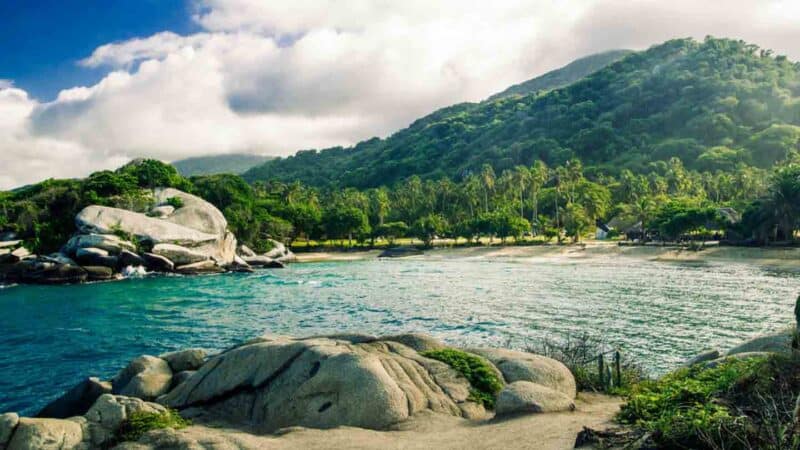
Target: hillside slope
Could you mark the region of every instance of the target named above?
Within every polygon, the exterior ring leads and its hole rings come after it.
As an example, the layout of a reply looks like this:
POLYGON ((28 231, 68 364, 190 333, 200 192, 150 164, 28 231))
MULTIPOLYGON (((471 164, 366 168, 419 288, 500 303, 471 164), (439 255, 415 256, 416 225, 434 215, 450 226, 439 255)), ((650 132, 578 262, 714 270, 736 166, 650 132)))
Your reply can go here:
POLYGON ((208 175, 224 173, 240 174, 271 159, 270 157, 246 154, 229 154, 225 155, 219 155, 188 158, 172 162, 172 165, 178 170, 181 175, 185 176, 208 175))
POLYGON ((631 50, 611 50, 580 58, 558 69, 553 70, 540 76, 512 86, 488 98, 490 101, 518 95, 526 95, 538 92, 561 88, 569 85, 617 61, 631 53, 631 50))
POLYGON ((275 179, 285 181, 298 180, 311 185, 369 187, 390 184, 416 174, 424 178, 450 177, 456 179, 488 162, 498 172, 519 164, 529 165, 539 158, 552 166, 577 156, 587 165, 613 174, 624 168, 644 172, 652 161, 680 157, 687 166, 701 170, 727 170, 741 163, 767 168, 797 149, 800 135, 800 65, 741 41, 709 38, 702 42, 689 39, 672 40, 641 52, 633 53, 565 88, 475 104, 466 103, 444 108, 420 119, 386 139, 373 138, 350 148, 302 151, 293 156, 270 161, 243 174, 248 181, 275 179))

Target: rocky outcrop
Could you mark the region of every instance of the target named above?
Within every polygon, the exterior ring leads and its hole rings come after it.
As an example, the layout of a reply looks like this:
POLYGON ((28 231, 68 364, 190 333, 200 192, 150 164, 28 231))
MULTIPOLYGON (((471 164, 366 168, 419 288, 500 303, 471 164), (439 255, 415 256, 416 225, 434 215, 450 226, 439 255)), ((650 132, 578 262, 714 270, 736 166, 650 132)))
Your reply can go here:
POLYGON ((539 413, 569 411, 574 410, 575 406, 573 400, 563 393, 539 384, 534 383, 527 381, 517 381, 507 385, 498 395, 496 403, 496 414, 501 415, 523 413, 539 413))
POLYGON ((208 255, 188 248, 173 244, 157 244, 152 248, 152 253, 163 257, 171 261, 177 266, 192 264, 211 259, 208 255))
POLYGON ((736 355, 740 353, 759 352, 772 352, 776 353, 789 351, 791 349, 792 333, 788 331, 756 337, 734 347, 726 352, 726 356, 736 355))
MULTIPOLYGON (((56 448, 93 449, 110 448, 123 422, 135 412, 164 413, 168 407, 175 409, 201 427, 211 425, 238 429, 245 433, 263 433, 296 426, 322 429, 349 426, 378 430, 397 429, 407 420, 433 414, 473 420, 491 418, 491 412, 471 400, 472 385, 457 370, 442 362, 424 357, 419 353, 446 347, 439 340, 420 334, 405 334, 387 337, 345 333, 299 339, 281 336, 262 336, 208 358, 203 350, 195 349, 166 353, 159 357, 142 356, 133 360, 110 383, 113 394, 107 394, 108 384, 89 378, 42 411, 59 418, 20 419, 14 414, 0 415, 0 450, 7 441, 16 448, 56 448)), ((506 377, 536 378, 561 390, 528 380, 511 382, 497 396, 496 415, 565 411, 573 408, 572 397, 564 393, 571 382, 559 378, 556 362, 522 352, 482 349, 486 359, 502 362, 506 369, 491 367, 506 377)), ((137 443, 125 443, 120 448, 171 448, 178 443, 173 432, 162 430, 149 433, 137 443)))
POLYGON ((76 385, 62 396, 45 406, 37 415, 37 417, 54 418, 66 418, 85 414, 98 398, 104 394, 111 393, 112 389, 111 383, 106 381, 101 381, 95 377, 90 377, 76 385))
POLYGON ((571 399, 575 398, 577 393, 575 380, 572 374, 566 366, 560 362, 553 359, 531 353, 505 349, 478 348, 467 351, 482 356, 487 359, 499 369, 507 383, 513 383, 519 381, 527 381, 544 386, 561 393, 571 399))
POLYGON ((154 399, 168 391, 171 384, 172 372, 167 361, 153 356, 145 355, 131 361, 112 381, 112 393, 149 400, 154 399))

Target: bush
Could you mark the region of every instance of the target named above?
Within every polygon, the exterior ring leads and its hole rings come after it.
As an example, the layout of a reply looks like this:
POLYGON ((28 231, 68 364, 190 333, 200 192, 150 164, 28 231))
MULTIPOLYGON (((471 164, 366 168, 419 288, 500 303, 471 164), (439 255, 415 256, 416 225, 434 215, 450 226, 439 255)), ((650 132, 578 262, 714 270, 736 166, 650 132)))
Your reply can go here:
POLYGON ((643 428, 653 433, 653 439, 661 446, 684 448, 707 448, 709 437, 722 435, 722 430, 729 434, 742 427, 743 418, 728 407, 728 403, 720 400, 744 380, 753 378, 765 365, 765 358, 753 358, 742 360, 732 359, 713 368, 709 368, 699 365, 675 371, 655 381, 645 381, 633 387, 618 416, 620 421, 643 428))
POLYGON ((117 433, 117 441, 136 441, 143 435, 148 432, 153 430, 166 428, 179 429, 189 426, 191 422, 183 418, 175 410, 168 410, 161 413, 138 411, 131 414, 122 423, 117 433))
POLYGON ((483 359, 475 355, 455 349, 443 349, 424 352, 422 356, 444 362, 463 375, 470 383, 472 387, 469 399, 493 410, 497 394, 503 387, 503 382, 499 377, 495 369, 483 359))
POLYGON ((184 206, 184 204, 183 200, 179 197, 171 197, 166 200, 166 204, 175 208, 176 210, 184 206))

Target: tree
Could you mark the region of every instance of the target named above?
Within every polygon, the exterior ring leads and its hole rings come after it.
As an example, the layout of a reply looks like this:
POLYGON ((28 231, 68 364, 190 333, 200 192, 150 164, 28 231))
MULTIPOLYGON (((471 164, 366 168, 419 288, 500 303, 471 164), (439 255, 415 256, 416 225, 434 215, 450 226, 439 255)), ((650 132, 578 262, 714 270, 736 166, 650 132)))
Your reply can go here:
POLYGON ((405 236, 409 232, 409 228, 405 222, 399 221, 391 222, 384 223, 378 226, 373 234, 376 237, 381 237, 386 238, 390 246, 392 246, 397 238, 405 236))
POLYGON ((532 205, 532 215, 531 222, 534 234, 536 234, 539 230, 539 194, 548 178, 548 167, 540 160, 534 163, 529 172, 530 189, 532 205))
POLYGON ((336 239, 348 238, 348 245, 352 245, 352 240, 354 236, 368 233, 370 228, 367 216, 362 210, 354 206, 347 205, 340 203, 335 203, 326 209, 323 218, 324 225, 329 238, 336 239))
POLYGON ((582 207, 575 203, 570 203, 565 207, 564 216, 564 225, 566 235, 573 238, 573 242, 578 242, 583 234, 587 232, 593 223, 582 207))
POLYGON ((419 219, 414 223, 411 229, 411 233, 417 238, 423 241, 423 242, 426 247, 430 247, 435 237, 444 233, 447 227, 447 221, 440 215, 434 214, 430 214, 419 219))

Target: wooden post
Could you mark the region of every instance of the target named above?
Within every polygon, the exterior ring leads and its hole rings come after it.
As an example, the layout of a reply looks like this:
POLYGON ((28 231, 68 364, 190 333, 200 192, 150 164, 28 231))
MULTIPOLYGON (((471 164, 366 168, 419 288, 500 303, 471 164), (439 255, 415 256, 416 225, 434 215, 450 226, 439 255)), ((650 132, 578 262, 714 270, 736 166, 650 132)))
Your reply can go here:
POLYGON ((615 386, 620 388, 622 384, 621 375, 621 354, 617 349, 614 356, 615 361, 614 362, 615 366, 614 368, 616 381, 615 379, 615 386))
POLYGON ((604 391, 606 386, 605 379, 604 356, 601 354, 599 355, 598 356, 598 373, 599 377, 600 385, 604 391))

